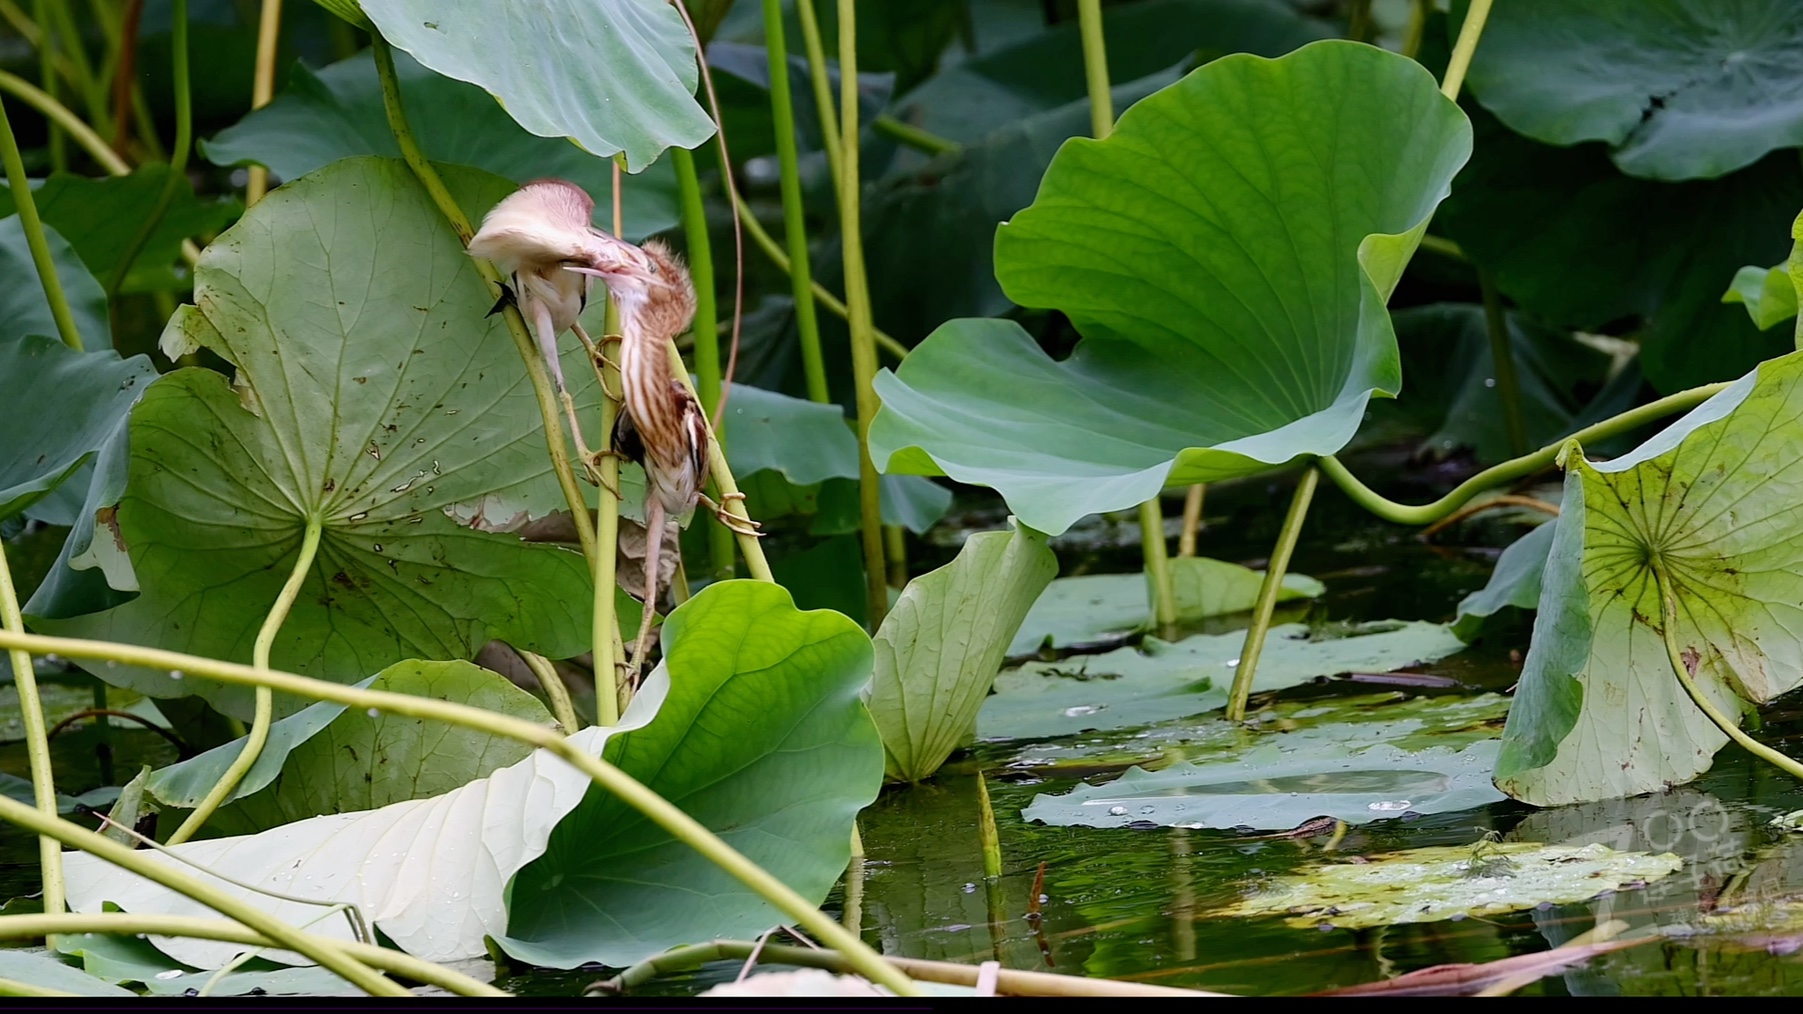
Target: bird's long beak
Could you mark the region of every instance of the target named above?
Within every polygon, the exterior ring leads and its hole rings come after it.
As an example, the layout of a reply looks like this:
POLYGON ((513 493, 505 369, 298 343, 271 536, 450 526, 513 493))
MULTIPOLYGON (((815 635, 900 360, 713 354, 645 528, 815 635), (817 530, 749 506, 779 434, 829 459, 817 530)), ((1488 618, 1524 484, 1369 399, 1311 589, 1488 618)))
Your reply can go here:
POLYGON ((593 237, 591 260, 587 264, 568 263, 563 266, 568 270, 605 279, 619 277, 632 273, 643 256, 634 245, 598 231, 593 237))

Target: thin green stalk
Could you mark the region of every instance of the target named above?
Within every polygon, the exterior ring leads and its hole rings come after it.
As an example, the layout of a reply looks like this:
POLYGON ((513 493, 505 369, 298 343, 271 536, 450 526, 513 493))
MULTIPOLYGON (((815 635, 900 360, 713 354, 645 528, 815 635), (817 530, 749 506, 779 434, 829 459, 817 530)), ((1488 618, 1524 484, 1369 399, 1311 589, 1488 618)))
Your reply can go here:
POLYGON ((583 728, 575 712, 573 702, 567 686, 551 661, 543 656, 520 648, 518 652, 539 682, 551 706, 552 714, 566 735, 583 728))
POLYGON ((1366 42, 1370 27, 1370 16, 1371 0, 1353 0, 1348 23, 1347 38, 1353 41, 1360 42, 1366 42))
MULTIPOLYGON (((253 110, 261 108, 273 100, 273 95, 281 20, 282 0, 262 0, 260 16, 251 106, 253 110)), ((267 190, 268 170, 263 165, 252 165, 248 172, 245 200, 246 207, 252 206, 262 198, 267 190)))
POLYGON ((1676 631, 1678 617, 1676 596, 1663 561, 1655 554, 1651 560, 1658 590, 1663 602, 1664 622, 1661 632, 1668 659, 1675 675, 1692 701, 1725 735, 1753 755, 1777 767, 1794 778, 1803 780, 1803 764, 1757 741, 1741 729, 1738 723, 1722 713, 1702 692, 1696 682, 1691 666, 1695 664, 1695 654, 1688 662, 1677 644, 1676 631))
POLYGON ((1319 471, 1311 466, 1301 476, 1262 581, 1251 626, 1248 630, 1234 675, 1226 716, 1230 722, 1244 721, 1247 698, 1251 690, 1257 665, 1270 625, 1281 586, 1319 479, 1319 471))
MULTIPOLYGON (((46 817, 54 818, 58 812, 53 769, 41 700, 30 655, 25 650, 13 649, 10 654, 35 804, 46 817)), ((44 911, 51 914, 63 912, 65 892, 60 849, 56 840, 46 836, 39 839, 40 867, 44 911)), ((24 633, 23 619, 6 555, 4 542, 0 540, 0 629, 15 633, 24 633)))
POLYGON ((1501 405, 1505 431, 1510 453, 1517 457, 1530 451, 1522 408, 1520 388, 1512 345, 1512 337, 1500 295, 1488 270, 1480 268, 1478 274, 1493 365, 1495 386, 1501 405))
MULTIPOLYGON (((764 898, 791 921, 830 948, 843 952, 857 972, 905 995, 915 995, 918 989, 881 957, 774 876, 759 867, 676 806, 609 762, 580 750, 555 731, 535 723, 478 708, 421 696, 360 689, 342 684, 164 650, 115 643, 0 631, 0 648, 180 671, 230 684, 244 685, 408 717, 441 721, 544 748, 589 776, 593 781, 764 898)), ((69 845, 73 834, 84 835, 77 847, 140 873, 137 866, 113 858, 114 854, 139 855, 122 846, 59 820, 50 832, 69 845), (93 838, 115 851, 105 852, 87 842, 93 838)), ((274 939, 283 948, 309 953, 289 943, 296 935, 288 927, 280 937, 268 928, 269 918, 260 914, 257 922, 238 913, 246 906, 222 907, 205 894, 153 878, 274 939)), ((51 826, 31 808, 0 797, 0 817, 36 831, 51 826)), ((167 865, 137 860, 166 876, 177 876, 167 865)))
MULTIPOLYGON (((619 458, 609 453, 600 459, 601 478, 596 543, 607 550, 593 556, 594 591, 592 635, 597 725, 616 726, 621 712, 618 662, 623 659, 615 596, 619 516, 619 501, 614 491, 619 489, 619 458)), ((613 356, 607 356, 602 369, 601 433, 610 441, 621 404, 614 392, 623 391, 617 365, 617 347, 613 356)), ((620 329, 617 303, 609 297, 605 308, 603 348, 611 341, 617 341, 620 329)), ((655 606, 648 599, 642 608, 651 609, 655 606)), ((615 163, 616 186, 621 173, 615 163)), ((615 221, 616 230, 623 224, 615 221)))
POLYGON ((4 108, 4 103, 0 103, 0 156, 3 160, 8 182, 42 288, 62 341, 71 348, 82 352, 84 346, 50 253, 44 226, 39 216, 18 145, 4 108))
MULTIPOLYGON (((784 268, 790 277, 802 360, 809 398, 816 403, 830 402, 815 304, 811 291, 813 287, 798 164, 799 158, 783 22, 781 0, 762 0, 772 113, 780 175, 785 237, 789 253, 784 268)), ((740 206, 741 217, 756 239, 763 231, 747 208, 740 206)))
MULTIPOLYGON (((693 336, 697 394, 704 411, 710 420, 716 418, 722 390, 722 379, 714 266, 704 204, 693 154, 687 149, 672 147, 669 151, 677 180, 691 276, 696 294, 696 310, 691 330, 693 336)), ((734 573, 733 533, 715 519, 704 519, 713 575, 717 578, 728 578, 734 573)))
MULTIPOLYGON (((150 935, 212 940, 264 948, 277 946, 272 940, 235 922, 194 916, 148 915, 118 912, 51 915, 0 916, 0 939, 27 940, 59 934, 99 934, 128 938, 150 935)), ((319 938, 352 958, 377 969, 465 996, 511 996, 505 991, 444 966, 418 959, 399 951, 359 942, 319 938)))
POLYGON ((1442 83, 1442 92, 1448 99, 1457 100, 1492 6, 1494 0, 1471 0, 1470 6, 1455 43, 1442 83))
POLYGON ((106 105, 105 84, 97 79, 78 27, 69 9, 67 0, 47 0, 47 8, 62 52, 67 56, 72 76, 72 85, 88 109, 88 119, 99 133, 106 134, 111 132, 111 122, 106 105))
POLYGON ((249 903, 235 898, 218 888, 139 851, 56 817, 46 815, 0 794, 0 819, 45 835, 165 887, 237 921, 282 948, 303 955, 373 996, 410 996, 410 992, 349 955, 341 943, 297 930, 249 903))
MULTIPOLYGON (((842 166, 839 118, 831 93, 830 81, 821 34, 813 0, 796 0, 797 19, 800 25, 808 61, 810 86, 815 100, 825 154, 828 162, 829 173, 836 189, 844 177, 842 166)), ((848 73, 842 63, 841 75, 848 73)), ((850 77, 855 83, 855 73, 850 77)), ((851 93, 855 96, 855 86, 851 93)))
MULTIPOLYGON (((777 267, 793 277, 793 262, 751 213, 748 205, 735 194, 735 199, 739 205, 745 229, 757 244, 777 267)), ((810 279, 808 285, 815 300, 842 319, 848 318, 848 310, 844 303, 818 282, 810 279)), ((897 360, 905 359, 910 349, 873 324, 872 332, 879 346, 897 360)), ((802 240, 805 246, 805 232, 802 240)))
MULTIPOLYGON (((1140 983, 1053 973, 1014 970, 1003 967, 996 982, 1000 994, 1022 996, 1155 997, 1208 997, 1228 995, 1140 983)), ((679 973, 716 960, 744 960, 760 947, 756 941, 717 940, 712 942, 674 948, 630 967, 615 978, 588 988, 592 991, 624 992, 661 976, 679 973)), ((765 943, 759 957, 769 963, 818 968, 842 974, 859 971, 847 957, 832 950, 765 943)), ((888 960, 917 980, 953 985, 975 986, 980 968, 948 961, 893 957, 888 960)))
POLYGON ((1157 629, 1163 632, 1177 621, 1174 579, 1169 562, 1161 500, 1156 495, 1139 506, 1139 520, 1144 566, 1152 585, 1152 619, 1157 629))
POLYGON ((880 481, 869 448, 869 429, 879 406, 872 382, 877 366, 871 307, 865 268, 861 230, 858 114, 855 0, 838 0, 839 58, 841 77, 841 137, 839 202, 848 321, 856 395, 860 467, 860 496, 861 534, 868 600, 867 613, 869 628, 875 630, 888 612, 888 591, 883 542, 880 481))
POLYGON ((1319 468, 1356 503, 1379 518, 1403 525, 1428 525, 1451 514, 1481 492, 1517 481, 1553 465, 1567 440, 1588 444, 1630 431, 1667 416, 1693 408, 1729 386, 1729 381, 1703 386, 1670 395, 1575 432, 1528 455, 1506 461, 1479 472, 1436 501, 1420 506, 1401 505, 1380 496, 1353 476, 1338 459, 1330 456, 1319 459, 1319 468))
POLYGON ((906 528, 901 525, 884 525, 885 557, 888 569, 887 579, 890 586, 898 591, 904 588, 909 581, 906 550, 906 528))
POLYGON ((1078 0, 1079 21, 1092 123, 1092 134, 1097 138, 1106 138, 1115 126, 1104 36, 1100 0, 1078 0))
MULTIPOLYGON (((721 505, 732 515, 746 521, 751 520, 744 507, 740 492, 720 444, 709 421, 708 474, 710 479, 718 488, 721 505)), ((774 582, 774 578, 757 536, 735 532, 734 535, 751 577, 756 580, 774 582)), ((694 390, 688 371, 672 341, 668 346, 672 372, 692 395, 694 390)))
MULTIPOLYGON (((35 0, 33 10, 40 34, 36 42, 40 64, 40 88, 54 100, 57 90, 57 77, 55 65, 56 37, 45 17, 47 13, 45 0, 35 0)), ((52 171, 67 171, 67 135, 61 126, 53 121, 48 124, 48 144, 52 171)))
POLYGON ((1424 34, 1425 26, 1433 0, 1413 0, 1400 51, 1402 55, 1411 59, 1416 59, 1424 34))
MULTIPOLYGON (((547 367, 516 306, 508 305, 502 313, 523 361, 536 396, 553 469, 571 514, 585 556, 594 570, 598 553, 594 525, 574 472, 564 439, 561 409, 552 390, 547 367)), ((390 45, 377 33, 372 35, 372 49, 382 86, 387 118, 403 157, 466 248, 474 234, 470 222, 417 145, 406 118, 390 45)), ((502 279, 497 270, 485 260, 475 259, 477 269, 496 299, 503 293, 502 279)))
MULTIPOLYGON (((269 689, 260 687, 256 690, 253 721, 240 752, 217 782, 165 844, 173 845, 188 841, 229 797, 252 767, 265 746, 273 720, 273 695, 269 689)), ((267 614, 253 646, 253 666, 259 670, 268 670, 273 643, 312 568, 322 533, 322 523, 316 519, 308 521, 293 568, 277 599, 267 614)))
POLYGON ((933 156, 962 151, 962 145, 905 122, 889 114, 883 113, 873 119, 872 126, 876 133, 883 135, 903 145, 933 156))
POLYGON ((171 37, 176 123, 176 134, 165 183, 150 214, 140 225, 137 232, 120 259, 107 288, 112 295, 120 292, 130 269, 164 217, 185 177, 185 169, 192 145, 192 107, 188 37, 188 0, 173 0, 171 37))
POLYGON ((63 130, 111 175, 127 175, 131 168, 86 122, 51 94, 8 72, 0 71, 0 91, 18 98, 46 117, 52 125, 63 130))

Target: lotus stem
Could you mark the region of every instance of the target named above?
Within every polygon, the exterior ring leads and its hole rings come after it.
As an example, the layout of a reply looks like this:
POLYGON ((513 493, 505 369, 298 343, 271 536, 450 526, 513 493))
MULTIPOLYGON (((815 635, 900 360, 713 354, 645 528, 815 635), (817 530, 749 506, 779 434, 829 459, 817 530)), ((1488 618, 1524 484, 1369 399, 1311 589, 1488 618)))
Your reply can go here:
POLYGON ((1176 623, 1178 616, 1173 573, 1169 564, 1161 500, 1155 495, 1139 506, 1139 520, 1144 568, 1150 579, 1152 594, 1151 618, 1157 629, 1164 631, 1176 623))
POLYGON ((1205 493, 1205 484, 1198 483, 1190 486, 1186 489, 1182 528, 1180 534, 1178 556, 1182 558, 1191 558, 1196 555, 1198 537, 1201 527, 1205 493))
MULTIPOLYGON (((839 187, 843 178, 839 115, 832 97, 822 38, 813 0, 796 0, 795 5, 809 67, 809 78, 816 105, 824 150, 835 189, 839 187)), ((842 62, 840 69, 842 77, 847 73, 842 62)))
POLYGON ((1246 705, 1253 683, 1257 664, 1268 633, 1278 596, 1319 478, 1319 471, 1311 466, 1301 475, 1267 567, 1256 602, 1252 624, 1248 630, 1236 668, 1225 716, 1231 722, 1244 721, 1246 705))
MULTIPOLYGON (((32 661, 28 652, 15 648, 9 653, 17 693, 35 805, 45 817, 54 819, 58 812, 52 760, 49 750, 46 723, 32 661)), ((42 905, 46 913, 57 914, 65 909, 65 890, 59 842, 53 837, 41 836, 39 840, 40 872, 43 895, 42 905)), ((0 539, 0 629, 13 633, 24 633, 23 618, 6 555, 4 541, 0 539)))
MULTIPOLYGON (((619 768, 570 744, 562 735, 542 725, 466 705, 414 695, 362 689, 318 679, 153 648, 109 642, 0 631, 0 648, 172 670, 236 685, 263 687, 309 699, 330 701, 350 707, 445 722, 543 748, 571 764, 600 786, 764 898, 797 926, 844 955, 857 972, 904 995, 917 995, 916 986, 883 958, 771 874, 762 869, 680 809, 619 768)), ((267 915, 254 922, 238 913, 247 906, 234 902, 230 910, 200 894, 157 880, 270 937, 285 948, 309 953, 289 943, 296 935, 288 926, 281 937, 267 929, 267 915)), ((47 826, 34 809, 0 797, 0 817, 35 831, 47 826)), ((59 820, 55 836, 68 844, 72 833, 93 838, 130 857, 136 852, 59 820)), ((112 855, 84 845, 77 846, 114 862, 112 855)), ((160 863, 157 870, 176 875, 160 863)))
POLYGON ((1561 448, 1571 439, 1585 445, 1625 433, 1672 414, 1687 411, 1730 386, 1730 381, 1698 387, 1661 398, 1580 430, 1530 454, 1482 470, 1433 503, 1416 506, 1398 504, 1379 495, 1357 479, 1333 455, 1318 459, 1319 468, 1355 502, 1383 520, 1409 525, 1426 525, 1448 516, 1483 491, 1512 483, 1553 465, 1561 448))
POLYGON ((192 146, 193 125, 188 34, 188 0, 173 0, 171 42, 176 124, 176 135, 164 184, 152 209, 121 256, 106 289, 111 295, 121 292, 131 268, 165 216, 179 187, 185 180, 186 165, 192 146))
MULTIPOLYGON (((696 309, 690 333, 693 337, 697 395, 704 412, 710 420, 717 419, 722 390, 722 377, 714 264, 703 199, 693 153, 679 146, 669 149, 677 181, 691 277, 696 295, 696 309)), ((733 533, 715 518, 703 518, 715 578, 728 578, 733 574, 733 533)))
POLYGON ((1493 0, 1471 0, 1469 8, 1452 51, 1448 66, 1443 77, 1441 91, 1450 100, 1457 101, 1463 82, 1480 39, 1493 4, 1493 0))
MULTIPOLYGON (((9 20, 13 20, 16 28, 38 50, 40 75, 39 84, 44 93, 54 100, 57 89, 56 46, 54 33, 49 29, 45 0, 34 0, 35 25, 23 17, 23 11, 18 11, 19 19, 15 20, 10 14, 18 9, 8 0, 7 4, 9 20)), ((47 141, 52 172, 67 171, 67 136, 65 130, 54 120, 48 123, 47 141)))
POLYGON ((582 727, 575 711, 569 690, 552 662, 543 656, 520 648, 520 655, 541 685, 550 704, 553 715, 566 735, 575 732, 582 727))
POLYGON ((1099 139, 1108 137, 1115 127, 1100 0, 1078 0, 1079 21, 1087 86, 1090 105, 1093 136, 1099 139))
MULTIPOLYGON (((543 358, 516 307, 504 307, 503 317, 520 353, 538 402, 552 467, 565 498, 585 556, 594 570, 598 553, 595 528, 573 470, 564 437, 562 417, 543 358)), ((381 83, 388 122, 404 159, 466 248, 474 233, 468 219, 419 148, 405 116, 391 46, 377 33, 371 34, 371 45, 381 83)), ((496 299, 503 293, 502 280, 495 268, 484 260, 474 259, 479 273, 496 299)))
MULTIPOLYGON (((262 0, 260 16, 251 106, 253 110, 263 108, 273 99, 275 71, 281 22, 282 0, 262 0)), ((259 164, 251 166, 248 172, 245 201, 247 207, 254 206, 266 194, 268 179, 268 167, 259 164)))
POLYGON ((964 148, 961 144, 939 136, 887 114, 880 114, 871 121, 874 131, 912 149, 934 156, 958 152, 964 148))
MULTIPOLYGON (((619 489, 619 458, 609 453, 600 460, 601 478, 597 519, 597 541, 601 550, 592 559, 594 586, 592 638, 597 725, 616 726, 622 709, 618 663, 624 658, 615 599, 619 518, 619 500, 614 491, 619 489)), ((601 418, 603 439, 610 442, 623 399, 615 397, 615 390, 623 392, 616 349, 601 368, 602 407, 601 418)), ((605 309, 605 334, 600 344, 618 343, 620 330, 618 304, 609 296, 605 309)), ((621 169, 614 163, 615 193, 621 192, 621 169)), ((648 593, 643 609, 655 607, 648 593)), ((616 213, 614 224, 616 231, 624 224, 616 213)), ((615 200, 616 212, 621 203, 615 200)))
POLYGON ((44 225, 38 213, 16 138, 4 109, 4 104, 0 102, 0 158, 3 162, 9 185, 39 280, 61 339, 65 345, 79 352, 85 349, 50 252, 44 225))
MULTIPOLYGON (((242 749, 218 781, 165 844, 174 845, 188 841, 230 796, 259 757, 266 743, 273 720, 273 694, 266 686, 255 689, 253 720, 242 749)), ((273 642, 285 621, 312 567, 322 534, 322 523, 316 519, 308 521, 295 563, 276 601, 267 614, 253 646, 253 666, 259 670, 269 670, 273 642)))
MULTIPOLYGON (((779 168, 785 237, 788 249, 787 263, 783 265, 791 280, 803 368, 810 400, 820 404, 830 402, 815 305, 811 292, 812 279, 798 164, 798 153, 781 0, 761 0, 770 84, 770 96, 779 168)), ((749 210, 741 206, 741 218, 752 220, 749 210)), ((761 229, 753 220, 747 224, 755 229, 753 238, 761 229)))

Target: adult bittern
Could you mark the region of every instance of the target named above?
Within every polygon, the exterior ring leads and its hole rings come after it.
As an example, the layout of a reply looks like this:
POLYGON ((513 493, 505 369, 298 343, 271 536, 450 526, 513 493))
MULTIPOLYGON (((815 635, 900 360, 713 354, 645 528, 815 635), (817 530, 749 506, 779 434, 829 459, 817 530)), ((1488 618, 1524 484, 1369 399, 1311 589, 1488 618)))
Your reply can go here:
POLYGON ((609 238, 607 251, 592 266, 568 264, 569 271, 602 277, 617 304, 621 335, 620 364, 624 407, 613 436, 616 451, 641 463, 646 473, 647 577, 645 609, 632 660, 633 671, 642 665, 648 646, 651 614, 656 600, 655 578, 666 518, 684 519, 699 501, 707 504, 725 524, 739 533, 755 535, 755 523, 729 514, 701 493, 707 478, 710 436, 706 416, 697 400, 671 371, 670 341, 689 327, 696 308, 696 293, 685 266, 664 246, 654 239, 641 247, 609 238))
POLYGON ((543 179, 527 183, 490 210, 467 248, 470 255, 487 259, 512 278, 511 295, 534 334, 561 398, 578 450, 586 465, 592 469, 594 454, 586 449, 561 367, 557 339, 565 330, 573 330, 593 357, 598 351, 579 323, 594 282, 592 275, 563 270, 568 265, 594 266, 617 241, 591 224, 594 201, 582 188, 561 179, 543 179))

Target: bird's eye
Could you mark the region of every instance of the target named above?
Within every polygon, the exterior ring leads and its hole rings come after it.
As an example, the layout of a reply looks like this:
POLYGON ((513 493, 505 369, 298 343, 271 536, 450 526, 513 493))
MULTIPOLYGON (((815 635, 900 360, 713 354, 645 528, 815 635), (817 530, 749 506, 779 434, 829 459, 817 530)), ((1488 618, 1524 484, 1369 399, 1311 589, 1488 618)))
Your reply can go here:
POLYGON ((657 263, 654 261, 648 263, 650 272, 653 276, 659 276, 661 273, 657 263))

